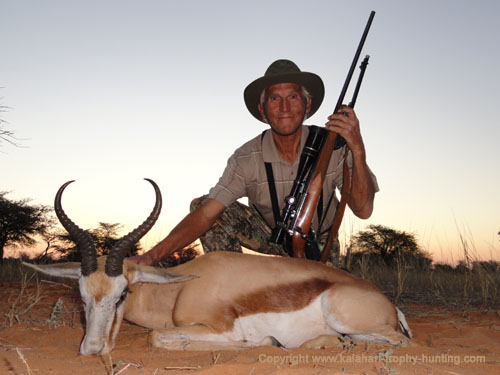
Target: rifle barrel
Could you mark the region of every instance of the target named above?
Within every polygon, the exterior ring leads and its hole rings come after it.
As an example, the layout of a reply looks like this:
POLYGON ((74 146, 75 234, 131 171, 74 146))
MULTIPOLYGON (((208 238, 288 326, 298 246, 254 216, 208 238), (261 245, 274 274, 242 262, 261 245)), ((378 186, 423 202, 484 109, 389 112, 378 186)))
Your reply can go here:
POLYGON ((366 55, 360 66, 360 72, 356 86, 351 101, 348 106, 352 108, 354 108, 360 88, 366 69, 370 56, 366 55))
MULTIPOLYGON (((304 202, 299 208, 296 213, 292 236, 292 247, 294 256, 300 258, 305 257, 305 244, 306 240, 305 236, 309 234, 314 214, 318 203, 329 162, 338 138, 342 138, 335 132, 329 131, 327 135, 315 164, 313 172, 309 175, 306 183, 307 189, 302 198, 304 202)), ((376 11, 371 11, 368 21, 366 25, 342 90, 335 108, 334 113, 337 113, 344 100, 349 85, 371 25, 376 11)))
POLYGON ((373 19, 375 15, 375 11, 371 11, 369 18, 366 25, 351 65, 345 82, 333 113, 337 113, 340 107, 344 101, 345 96, 351 80, 358 61, 367 36, 371 26, 373 19))

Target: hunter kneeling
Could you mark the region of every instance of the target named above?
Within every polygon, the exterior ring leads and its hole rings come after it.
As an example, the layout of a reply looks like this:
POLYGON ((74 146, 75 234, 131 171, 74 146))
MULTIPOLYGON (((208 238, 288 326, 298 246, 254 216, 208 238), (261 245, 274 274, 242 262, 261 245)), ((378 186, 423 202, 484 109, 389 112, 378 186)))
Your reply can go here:
MULTIPOLYGON (((210 190, 208 195, 194 200, 191 205, 191 211, 171 232, 168 236, 143 255, 129 259, 136 263, 144 265, 155 265, 174 251, 179 250, 200 238, 205 253, 219 250, 242 252, 242 246, 261 253, 288 256, 290 252, 290 240, 281 245, 269 241, 298 172, 302 152, 313 126, 304 125, 304 121, 314 114, 321 105, 324 95, 324 84, 317 74, 300 71, 296 64, 288 60, 277 60, 270 65, 265 74, 248 85, 244 92, 244 100, 249 111, 256 119, 269 125, 270 129, 258 135, 237 149, 229 159, 226 169, 216 185, 210 190), (244 196, 248 197, 248 207, 236 201, 244 196)), ((343 186, 343 160, 347 158, 348 173, 352 182, 348 204, 355 215, 364 219, 370 217, 373 209, 374 194, 378 189, 376 178, 367 165, 365 148, 360 131, 359 122, 353 109, 343 105, 337 113, 329 116, 325 125, 326 129, 336 132, 345 139, 347 145, 333 151, 324 182, 322 195, 310 226, 316 234, 308 244, 320 251, 328 251, 331 257, 338 253, 338 241, 334 242, 330 249, 323 249, 329 230, 332 225, 337 203, 335 189, 343 186), (344 147, 350 150, 347 154, 344 147)))

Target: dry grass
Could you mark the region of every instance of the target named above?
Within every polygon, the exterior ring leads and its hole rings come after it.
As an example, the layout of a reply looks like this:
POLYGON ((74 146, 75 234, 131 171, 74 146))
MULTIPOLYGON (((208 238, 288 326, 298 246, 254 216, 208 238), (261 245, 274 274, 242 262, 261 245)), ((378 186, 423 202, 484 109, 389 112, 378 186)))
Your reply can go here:
POLYGON ((142 367, 140 364, 131 363, 127 363, 120 360, 115 363, 113 363, 112 355, 108 354, 106 355, 108 356, 101 356, 101 362, 104 368, 106 373, 109 375, 118 375, 122 373, 131 367, 138 369, 142 367), (106 357, 109 362, 109 367, 106 361, 106 357))
POLYGON ((0 282, 22 282, 22 276, 24 272, 21 261, 18 259, 11 259, 7 258, 9 259, 4 259, 2 264, 0 264, 0 282))
POLYGON ((32 375, 33 373, 33 372, 30 367, 23 354, 19 348, 16 348, 16 351, 21 361, 22 361, 26 368, 27 372, 28 375, 32 375))
MULTIPOLYGON (((494 262, 480 262, 471 255, 470 246, 464 242, 464 260, 455 267, 443 264, 424 266, 402 257, 389 267, 379 259, 371 257, 362 257, 352 264, 350 270, 355 274, 376 284, 391 300, 397 304, 417 303, 446 306, 450 308, 461 309, 475 308, 500 310, 500 270, 496 268, 494 262)), ((55 279, 38 274, 34 279, 32 270, 27 270, 20 265, 20 261, 7 259, 0 267, 0 282, 15 282, 19 284, 19 289, 13 290, 7 302, 11 305, 9 311, 5 316, 4 326, 10 326, 19 321, 19 317, 34 307, 40 298, 40 279, 55 279), (36 283, 36 288, 27 289, 26 285, 36 283)), ((343 264, 347 265, 351 264, 351 259, 345 259, 343 264)))
POLYGON ((37 282, 33 292, 29 287, 29 283, 33 281, 33 275, 29 276, 25 272, 20 275, 21 281, 18 290, 13 290, 8 298, 7 303, 10 306, 8 312, 4 314, 5 319, 3 325, 4 326, 11 327, 16 323, 20 321, 20 317, 28 312, 35 307, 36 304, 40 301, 42 292, 41 286, 39 282, 37 282))
POLYGON ((405 304, 416 303, 444 306, 458 310, 475 308, 483 309, 500 310, 500 261, 480 261, 472 239, 469 238, 458 231, 463 258, 455 267, 448 264, 422 262, 419 257, 403 256, 397 256, 389 265, 380 258, 368 253, 353 253, 347 250, 346 257, 353 259, 344 259, 344 264, 351 264, 350 271, 357 275, 374 283, 396 304, 401 303, 405 304))
POLYGON ((361 277, 369 280, 378 286, 396 304, 420 303, 434 305, 441 305, 456 309, 469 308, 492 309, 496 310, 500 309, 500 272, 492 267, 488 267, 488 263, 473 261, 469 267, 459 266, 455 267, 439 265, 424 268, 416 266, 402 260, 391 266, 387 266, 381 262, 370 264, 367 258, 361 258, 351 271, 361 277))
POLYGON ((2 309, 0 309, 0 330, 13 326, 19 323, 28 321, 32 323, 37 323, 49 326, 53 328, 61 326, 74 327, 78 314, 82 311, 80 299, 77 290, 77 282, 70 280, 66 280, 65 283, 51 281, 56 279, 48 276, 44 276, 22 266, 19 260, 10 260, 0 265, 0 271, 2 287, 2 309), (72 300, 77 302, 69 301, 69 309, 61 298, 52 306, 47 306, 43 301, 54 285, 65 287, 73 293, 72 300), (33 321, 31 317, 37 313, 40 309, 47 310, 47 319, 33 321))

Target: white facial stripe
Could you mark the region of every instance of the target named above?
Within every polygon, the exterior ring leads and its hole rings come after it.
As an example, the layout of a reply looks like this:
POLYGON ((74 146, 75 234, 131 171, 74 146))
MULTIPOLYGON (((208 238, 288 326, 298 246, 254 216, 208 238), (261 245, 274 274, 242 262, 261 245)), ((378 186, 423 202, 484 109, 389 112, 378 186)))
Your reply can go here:
POLYGON ((88 293, 86 286, 88 281, 88 277, 83 277, 79 279, 81 297, 85 303, 86 327, 85 336, 82 342, 80 350, 82 354, 98 354, 104 349, 109 337, 116 311, 116 305, 120 298, 123 291, 128 285, 126 278, 122 275, 109 278, 112 286, 111 292, 105 295, 98 301, 93 296, 88 293))

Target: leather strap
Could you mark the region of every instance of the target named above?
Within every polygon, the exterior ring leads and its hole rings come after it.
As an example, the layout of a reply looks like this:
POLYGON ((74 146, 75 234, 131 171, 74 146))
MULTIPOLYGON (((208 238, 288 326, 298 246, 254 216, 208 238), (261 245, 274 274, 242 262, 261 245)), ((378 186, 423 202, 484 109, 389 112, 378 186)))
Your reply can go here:
MULTIPOLYGON (((272 207, 275 225, 281 220, 281 215, 277 195, 274 176, 272 167, 272 163, 264 162, 265 166, 268 185, 272 207)), ((317 210, 318 222, 321 223, 323 222, 322 218, 323 214, 323 192, 321 192, 318 203, 317 210)), ((261 142, 263 142, 264 134, 268 131, 266 130, 261 133, 261 142)), ((320 233, 320 227, 317 232, 320 233)))
POLYGON ((351 179, 348 165, 347 160, 349 149, 346 147, 345 155, 343 165, 343 183, 341 191, 341 199, 338 204, 336 210, 332 227, 329 233, 328 238, 323 250, 323 253, 321 257, 321 262, 325 264, 328 259, 329 253, 334 240, 338 238, 338 234, 342 221, 345 209, 350 195, 351 179))
POLYGON ((275 225, 281 220, 281 218, 278 201, 273 171, 271 162, 264 162, 265 166, 268 184, 272 207, 275 225))

